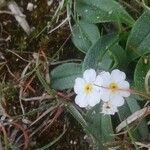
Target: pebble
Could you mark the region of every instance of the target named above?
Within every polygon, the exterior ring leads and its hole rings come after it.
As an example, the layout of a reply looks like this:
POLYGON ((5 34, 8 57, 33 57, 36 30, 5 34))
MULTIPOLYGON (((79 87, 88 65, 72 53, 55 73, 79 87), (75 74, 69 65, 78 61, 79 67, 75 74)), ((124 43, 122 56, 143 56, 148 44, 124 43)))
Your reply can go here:
POLYGON ((34 7, 33 3, 28 3, 27 6, 27 10, 32 11, 33 11, 34 7))

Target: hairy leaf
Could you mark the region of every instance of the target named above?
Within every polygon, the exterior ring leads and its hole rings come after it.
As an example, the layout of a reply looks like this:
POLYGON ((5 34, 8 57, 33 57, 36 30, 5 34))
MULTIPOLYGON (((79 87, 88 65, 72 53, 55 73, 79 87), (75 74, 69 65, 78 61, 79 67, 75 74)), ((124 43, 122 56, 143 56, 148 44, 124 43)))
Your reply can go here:
POLYGON ((55 68, 51 73, 52 80, 51 81, 52 83, 51 84, 52 88, 61 90, 66 89, 72 88, 74 84, 76 78, 82 75, 82 66, 80 64, 74 63, 68 63, 61 65, 55 68))
POLYGON ((81 17, 82 18, 88 21, 93 23, 108 22, 120 22, 125 23, 129 25, 131 25, 135 22, 134 21, 132 18, 125 10, 121 5, 114 0, 77 0, 77 11, 81 17))
POLYGON ((100 38, 100 34, 97 26, 93 24, 91 24, 85 21, 81 20, 80 21, 76 23, 73 27, 73 33, 72 40, 75 46, 80 50, 85 53, 86 53, 91 46, 96 43, 96 41, 100 38))
POLYGON ((144 12, 142 16, 138 19, 134 25, 128 38, 127 45, 126 47, 129 61, 132 61, 141 56, 142 56, 147 53, 150 52, 150 12, 146 11, 147 12, 144 12))

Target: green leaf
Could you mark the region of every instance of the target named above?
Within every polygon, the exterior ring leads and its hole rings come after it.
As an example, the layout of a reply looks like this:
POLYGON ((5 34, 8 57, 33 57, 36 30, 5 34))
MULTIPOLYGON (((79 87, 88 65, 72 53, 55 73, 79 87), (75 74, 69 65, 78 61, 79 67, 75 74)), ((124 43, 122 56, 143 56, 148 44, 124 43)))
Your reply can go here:
POLYGON ((119 37, 118 34, 112 33, 111 34, 103 35, 100 39, 101 45, 100 49, 101 47, 100 52, 100 60, 101 60, 103 56, 109 48, 115 44, 119 41, 119 37))
MULTIPOLYGON (((129 96, 131 97, 126 98, 126 101, 124 105, 119 108, 119 112, 118 113, 120 120, 121 121, 125 120, 125 119, 138 110, 142 109, 140 107, 140 106, 134 96, 129 96)), ((148 138, 148 136, 149 132, 147 127, 146 122, 145 120, 142 120, 136 129, 134 127, 132 130, 133 137, 134 136, 137 138, 148 138)))
POLYGON ((111 117, 108 115, 104 115, 101 113, 100 104, 97 105, 87 112, 86 117, 87 124, 89 129, 91 133, 93 133, 94 136, 96 140, 104 144, 104 142, 107 142, 113 140, 114 136, 113 138, 113 130, 111 121, 111 117))
POLYGON ((126 47, 129 60, 129 61, 133 61, 135 59, 141 56, 142 56, 147 53, 150 52, 150 12, 146 11, 147 12, 144 12, 142 16, 138 19, 134 25, 128 38, 127 45, 126 47))
POLYGON ((78 13, 81 17, 82 18, 88 21, 93 23, 108 22, 120 22, 125 23, 129 25, 133 25, 134 21, 132 17, 128 14, 122 6, 114 0, 77 0, 77 11, 78 13))
MULTIPOLYGON (((150 69, 150 54, 148 55, 144 55, 146 56, 141 57, 136 66, 134 74, 134 81, 136 90, 138 90, 143 92, 147 91, 145 89, 145 83, 144 85, 145 81, 145 78, 147 74, 150 69)), ((150 80, 148 86, 149 86, 148 89, 150 89, 150 80)))
POLYGON ((116 44, 110 48, 111 55, 113 56, 114 60, 114 64, 112 68, 112 69, 117 68, 121 68, 122 69, 126 67, 127 65, 127 59, 125 50, 120 46, 117 44, 116 44))
POLYGON ((96 42, 100 37, 100 35, 98 27, 96 25, 88 23, 88 22, 81 20, 77 22, 73 27, 73 33, 72 40, 75 46, 80 50, 85 53, 86 53, 91 46, 96 43, 96 42))
POLYGON ((52 80, 51 81, 52 83, 51 84, 52 88, 61 90, 66 89, 72 88, 74 84, 76 78, 81 76, 82 74, 82 66, 80 64, 74 63, 67 63, 62 65, 61 65, 55 68, 51 73, 52 80))
POLYGON ((106 52, 103 56, 101 60, 98 64, 98 69, 101 70, 110 71, 111 68, 114 63, 114 59, 109 55, 111 55, 109 50, 107 51, 106 52))
POLYGON ((74 107, 71 103, 67 103, 65 106, 70 113, 81 125, 86 131, 87 132, 89 133, 88 128, 87 122, 86 121, 81 114, 75 107, 75 105, 74 107))
POLYGON ((86 54, 83 64, 83 70, 85 70, 89 68, 92 68, 97 69, 98 65, 98 64, 101 60, 106 52, 109 48, 111 46, 118 41, 118 35, 114 34, 108 34, 110 35, 105 35, 100 38, 89 50, 86 54))
MULTIPOLYGON (((90 127, 88 123, 86 120, 87 119, 84 119, 80 112, 70 103, 68 103, 65 105, 67 109, 72 115, 81 125, 86 133, 87 134, 91 136, 94 144, 95 142, 97 144, 98 142, 98 146, 99 148, 104 146, 102 146, 102 142, 97 136, 97 134, 95 136, 95 132, 92 132, 94 131, 92 127, 91 129, 91 125, 90 127)), ((98 130, 99 132, 99 127, 98 130)), ((100 136, 99 134, 98 136, 100 136)), ((96 132, 97 133, 97 130, 96 132)))
POLYGON ((112 46, 111 46, 108 51, 107 50, 103 57, 101 61, 98 65, 98 68, 102 70, 109 71, 115 68, 120 68, 122 69, 126 67, 127 63, 126 54, 125 50, 123 50, 123 48, 117 44, 116 44, 112 46))
POLYGON ((98 65, 99 58, 101 46, 101 40, 98 40, 89 50, 86 54, 85 59, 84 57, 83 67, 83 71, 90 68, 96 69, 98 65))

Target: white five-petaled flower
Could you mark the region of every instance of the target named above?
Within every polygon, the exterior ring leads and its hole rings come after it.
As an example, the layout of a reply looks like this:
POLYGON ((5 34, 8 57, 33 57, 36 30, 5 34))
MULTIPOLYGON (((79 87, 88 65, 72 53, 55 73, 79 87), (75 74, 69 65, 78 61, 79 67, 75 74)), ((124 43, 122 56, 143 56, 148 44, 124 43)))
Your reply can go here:
POLYGON ((104 102, 102 108, 102 112, 105 116, 105 114, 112 115, 113 115, 117 112, 118 112, 117 106, 114 106, 111 101, 107 101, 109 102, 104 102))
POLYGON ((83 78, 76 78, 74 88, 74 90, 77 95, 75 98, 75 103, 81 107, 87 107, 91 106, 92 107, 99 103, 100 101, 100 88, 102 81, 100 75, 96 76, 96 73, 94 69, 90 69, 86 70, 83 74, 83 78))
POLYGON ((111 74, 108 72, 104 72, 106 71, 101 72, 100 75, 103 81, 102 85, 101 94, 101 99, 105 102, 111 101, 111 102, 113 106, 117 106, 118 107, 123 105, 124 103, 124 98, 122 97, 128 97, 130 95, 129 88, 129 84, 126 80, 125 82, 126 77, 125 73, 117 69, 116 69, 112 71, 111 74))

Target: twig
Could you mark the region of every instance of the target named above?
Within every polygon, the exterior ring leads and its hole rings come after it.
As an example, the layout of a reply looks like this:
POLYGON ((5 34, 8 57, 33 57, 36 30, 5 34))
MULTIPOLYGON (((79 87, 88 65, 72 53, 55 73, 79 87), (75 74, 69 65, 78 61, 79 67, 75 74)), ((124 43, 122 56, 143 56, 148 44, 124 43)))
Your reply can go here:
POLYGON ((50 77, 50 72, 49 74, 50 70, 49 69, 50 63, 49 63, 45 53, 42 51, 41 51, 43 58, 44 56, 45 61, 44 65, 45 71, 45 79, 48 85, 49 84, 50 85, 51 78, 50 77))
POLYGON ((10 11, 7 11, 3 10, 2 12, 0 9, 0 14, 4 14, 3 13, 12 15, 14 14, 10 11))
POLYGON ((57 26, 47 33, 49 34, 53 32, 62 26, 67 22, 68 18, 68 17, 65 19, 57 26))
POLYGON ((11 10, 12 14, 14 14, 14 16, 17 21, 23 29, 28 35, 31 33, 31 30, 28 23, 25 18, 25 16, 21 11, 19 7, 15 1, 9 1, 8 4, 7 3, 9 9, 11 10))
POLYGON ((139 14, 140 14, 138 10, 133 7, 132 5, 127 3, 128 2, 122 1, 120 2, 122 3, 127 7, 131 9, 133 11, 138 13, 139 14))
POLYGON ((141 147, 139 148, 150 148, 150 143, 146 144, 139 142, 134 142, 139 146, 141 147))
POLYGON ((18 81, 18 80, 14 74, 12 72, 7 64, 6 63, 6 67, 11 76, 17 81, 18 81))
POLYGON ((135 0, 140 6, 149 11, 150 11, 150 8, 145 4, 144 0, 141 1, 143 2, 138 1, 140 0, 135 0))
POLYGON ((51 60, 53 60, 62 49, 69 39, 70 39, 71 35, 71 33, 60 47, 56 53, 51 57, 51 60))
POLYGON ((12 51, 8 49, 5 50, 15 55, 22 60, 29 63, 30 61, 23 58, 19 55, 13 51, 12 51))
POLYGON ((22 111, 23 115, 24 118, 25 112, 22 101, 23 90, 23 86, 22 86, 24 82, 24 77, 28 69, 32 62, 29 62, 25 68, 24 69, 21 75, 20 85, 21 85, 19 93, 19 100, 22 111))
POLYGON ((52 65, 56 65, 70 62, 81 62, 83 60, 79 59, 68 59, 70 60, 66 60, 53 62, 49 63, 52 65))
POLYGON ((55 98, 47 94, 43 94, 43 95, 38 97, 24 98, 22 96, 22 100, 27 101, 40 101, 48 99, 53 99, 55 98))
POLYGON ((48 109, 41 115, 33 122, 32 123, 30 126, 31 127, 32 126, 46 115, 59 106, 57 105, 53 107, 51 107, 48 109))
POLYGON ((57 110, 56 114, 55 115, 52 120, 49 121, 47 126, 40 132, 40 135, 49 127, 54 123, 54 121, 58 120, 57 119, 62 113, 64 111, 63 107, 60 106, 57 110))
POLYGON ((125 120, 123 121, 117 126, 116 131, 117 132, 121 131, 121 130, 129 124, 130 124, 135 121, 145 116, 150 114, 150 106, 148 106, 144 108, 135 112, 125 120))

